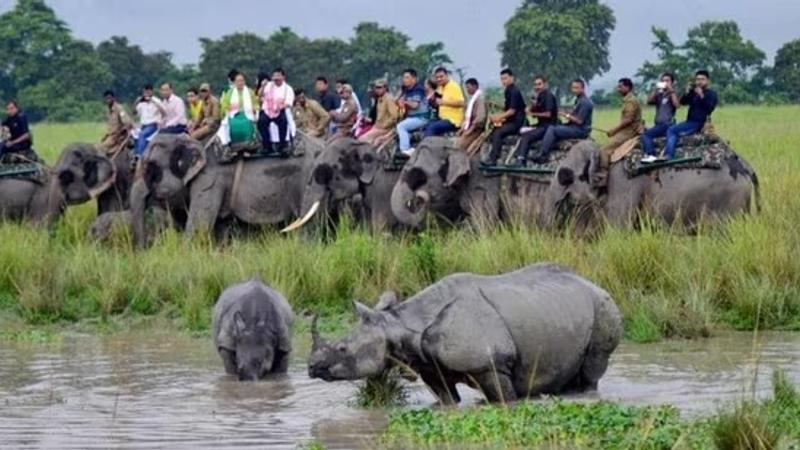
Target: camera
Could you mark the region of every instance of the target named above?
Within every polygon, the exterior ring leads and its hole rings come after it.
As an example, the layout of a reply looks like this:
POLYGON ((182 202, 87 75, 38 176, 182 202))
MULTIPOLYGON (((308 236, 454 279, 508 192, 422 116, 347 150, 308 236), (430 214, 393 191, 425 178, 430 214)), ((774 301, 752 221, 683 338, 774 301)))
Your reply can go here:
POLYGON ((666 90, 667 86, 667 83, 662 81, 656 83, 656 88, 661 91, 662 91, 666 90))

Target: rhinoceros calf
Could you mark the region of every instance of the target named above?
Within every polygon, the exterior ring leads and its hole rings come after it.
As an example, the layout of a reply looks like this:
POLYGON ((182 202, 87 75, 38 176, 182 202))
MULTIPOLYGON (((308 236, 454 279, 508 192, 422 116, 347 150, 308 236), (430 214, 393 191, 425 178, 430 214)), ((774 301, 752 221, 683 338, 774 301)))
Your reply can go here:
POLYGON ((309 376, 329 381, 357 379, 378 374, 399 362, 416 371, 442 403, 458 403, 460 399, 455 384, 464 383, 481 390, 490 402, 510 401, 538 394, 557 394, 565 391, 595 389, 622 334, 621 314, 607 292, 574 273, 554 265, 540 264, 500 276, 458 274, 447 277, 401 304, 392 293, 384 294, 375 310, 356 302, 360 323, 349 336, 337 342, 330 343, 320 338, 316 329, 312 326, 313 350, 309 364, 309 376))
POLYGON ((214 344, 219 353, 227 373, 238 376, 240 380, 262 380, 268 373, 283 373, 287 372, 291 347, 291 329, 294 319, 292 310, 286 299, 279 293, 256 279, 229 287, 221 294, 214 309, 213 322, 214 344))

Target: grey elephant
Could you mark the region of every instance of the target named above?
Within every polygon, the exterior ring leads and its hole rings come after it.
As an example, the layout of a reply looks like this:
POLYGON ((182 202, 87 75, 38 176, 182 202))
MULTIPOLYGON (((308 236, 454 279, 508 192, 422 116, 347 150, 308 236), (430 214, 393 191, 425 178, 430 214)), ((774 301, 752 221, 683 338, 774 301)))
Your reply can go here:
POLYGON ((242 381, 253 381, 263 379, 266 375, 285 373, 288 369, 291 347, 291 331, 294 320, 292 309, 286 299, 279 293, 255 279, 247 282, 231 286, 221 294, 214 308, 212 325, 214 344, 222 360, 226 373, 237 376, 242 381))
POLYGON ((92 144, 72 144, 65 148, 53 169, 43 168, 39 176, 31 178, 0 178, 0 217, 7 220, 29 220, 38 225, 50 226, 59 218, 67 206, 81 204, 97 198, 112 187, 116 178, 116 171, 111 161, 105 156, 96 151, 92 144))
MULTIPOLYGON (((88 233, 88 238, 92 241, 99 243, 108 242, 112 236, 115 230, 132 230, 133 224, 131 210, 126 211, 107 212, 98 216, 93 223, 88 233)), ((170 216, 165 210, 157 207, 147 209, 145 224, 146 224, 146 238, 148 243, 153 241, 155 237, 172 227, 170 216)))
MULTIPOLYGON (((97 198, 98 216, 105 213, 127 211, 130 207, 130 194, 134 178, 133 157, 126 147, 113 154, 108 154, 102 153, 111 160, 115 167, 116 176, 113 186, 104 192, 97 198)), ((99 148, 97 152, 102 152, 99 148)))
POLYGON ((350 335, 336 342, 326 342, 312 328, 313 350, 309 363, 309 376, 327 381, 359 379, 381 373, 395 364, 415 370, 442 403, 458 403, 460 399, 455 384, 465 383, 482 391, 490 402, 510 401, 540 394, 556 394, 572 390, 594 389, 606 370, 611 353, 615 350, 622 335, 622 321, 619 311, 608 293, 575 273, 553 265, 538 264, 501 276, 457 274, 445 278, 402 303, 391 293, 385 294, 375 310, 356 302, 360 323, 350 335))
POLYGON ((750 211, 754 199, 758 200, 759 187, 757 175, 748 163, 734 153, 729 153, 720 161, 718 169, 691 167, 667 167, 636 176, 630 176, 623 161, 613 164, 608 173, 606 187, 602 190, 597 187, 596 179, 600 166, 600 148, 595 142, 586 140, 573 147, 559 166, 547 192, 547 223, 551 226, 558 226, 565 220, 573 220, 576 227, 591 230, 606 222, 615 226, 633 226, 638 218, 645 215, 658 219, 669 225, 675 225, 691 229, 701 222, 707 220, 713 221, 750 211))
POLYGON ((146 245, 145 212, 150 205, 158 204, 171 213, 177 226, 185 229, 188 235, 222 233, 220 227, 233 220, 252 225, 272 225, 285 223, 300 214, 303 192, 308 179, 314 157, 323 147, 323 141, 298 133, 295 146, 303 156, 285 159, 265 158, 230 164, 221 164, 218 158, 214 139, 205 146, 187 136, 158 136, 151 141, 144 159, 140 163, 131 196, 131 206, 135 241, 139 247, 146 245))
POLYGON ((359 222, 365 224, 375 231, 391 230, 397 227, 398 223, 390 207, 389 200, 392 191, 400 175, 400 171, 386 170, 388 163, 386 153, 380 153, 369 144, 350 138, 338 138, 328 143, 325 149, 315 158, 309 182, 303 196, 303 217, 283 231, 292 231, 303 226, 315 217, 327 218, 335 221, 338 215, 349 208, 359 222))
POLYGON ((467 218, 475 222, 492 223, 502 220, 538 221, 544 208, 548 183, 539 178, 512 174, 504 176, 488 175, 481 171, 479 154, 471 157, 463 151, 456 148, 446 138, 428 138, 421 143, 416 153, 406 165, 392 193, 390 203, 393 214, 401 223, 411 227, 419 227, 430 215, 452 222, 467 218))

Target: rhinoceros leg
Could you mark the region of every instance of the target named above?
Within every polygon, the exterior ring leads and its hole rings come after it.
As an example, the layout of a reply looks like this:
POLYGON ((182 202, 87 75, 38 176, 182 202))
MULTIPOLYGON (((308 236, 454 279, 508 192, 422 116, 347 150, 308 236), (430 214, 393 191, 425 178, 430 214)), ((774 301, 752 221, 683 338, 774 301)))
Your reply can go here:
POLYGON ((491 403, 507 403, 517 401, 517 395, 510 376, 506 374, 493 371, 480 373, 474 377, 487 400, 491 403))
POLYGON ((289 362, 290 358, 288 353, 279 351, 276 351, 275 359, 271 369, 271 373, 282 374, 288 371, 289 362))
POLYGON ((230 375, 235 375, 237 372, 236 356, 235 352, 224 348, 219 348, 218 352, 223 363, 226 373, 230 375))
POLYGON ((432 391, 442 405, 455 405, 460 403, 461 399, 456 387, 456 382, 449 375, 435 368, 427 368, 418 372, 422 380, 432 391))

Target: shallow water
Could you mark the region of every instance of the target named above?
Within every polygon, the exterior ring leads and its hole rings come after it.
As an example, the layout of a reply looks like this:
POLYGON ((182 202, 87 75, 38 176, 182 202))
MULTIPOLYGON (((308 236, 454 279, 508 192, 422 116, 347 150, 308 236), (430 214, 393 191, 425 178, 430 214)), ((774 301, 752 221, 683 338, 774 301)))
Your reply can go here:
MULTIPOLYGON (((152 332, 105 336, 67 335, 56 344, 33 344, 0 342, 0 448, 94 449, 119 448, 291 448, 315 438, 332 449, 370 448, 370 438, 385 425, 385 412, 356 410, 348 405, 357 386, 350 383, 329 384, 307 378, 302 360, 298 360, 287 377, 260 383, 238 383, 222 375, 221 365, 209 342, 180 335, 152 332)), ((796 382, 800 383, 800 334, 763 334, 754 348, 753 335, 732 333, 704 341, 677 341, 647 345, 625 344, 618 349, 597 393, 581 395, 575 398, 602 398, 635 405, 671 403, 690 415, 712 411, 741 397, 753 380, 754 368, 758 364, 757 394, 769 395, 771 371, 776 368, 783 370, 796 382)), ((422 385, 413 385, 410 400, 413 406, 424 407, 435 402, 422 385)), ((466 405, 480 400, 471 390, 463 388, 466 405)))

